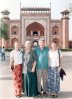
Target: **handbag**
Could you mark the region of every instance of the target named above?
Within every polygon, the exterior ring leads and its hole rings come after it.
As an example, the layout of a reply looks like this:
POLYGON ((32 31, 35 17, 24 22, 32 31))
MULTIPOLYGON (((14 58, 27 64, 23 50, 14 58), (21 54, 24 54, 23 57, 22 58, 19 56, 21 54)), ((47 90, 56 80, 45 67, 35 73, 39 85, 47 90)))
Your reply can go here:
POLYGON ((64 69, 62 67, 60 70, 60 77, 63 82, 64 74, 66 77, 66 73, 64 69))
POLYGON ((64 75, 66 76, 66 72, 65 71, 60 65, 61 62, 60 57, 60 52, 58 48, 59 58, 59 67, 58 72, 59 70, 61 80, 63 81, 64 75))

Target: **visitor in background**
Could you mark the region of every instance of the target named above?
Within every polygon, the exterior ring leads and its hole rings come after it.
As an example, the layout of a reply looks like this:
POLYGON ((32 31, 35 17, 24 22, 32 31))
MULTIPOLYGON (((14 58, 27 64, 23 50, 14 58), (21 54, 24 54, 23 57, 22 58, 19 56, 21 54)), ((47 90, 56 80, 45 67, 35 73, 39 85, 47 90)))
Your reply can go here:
POLYGON ((5 61, 5 50, 4 45, 1 50, 1 60, 4 61, 5 61))

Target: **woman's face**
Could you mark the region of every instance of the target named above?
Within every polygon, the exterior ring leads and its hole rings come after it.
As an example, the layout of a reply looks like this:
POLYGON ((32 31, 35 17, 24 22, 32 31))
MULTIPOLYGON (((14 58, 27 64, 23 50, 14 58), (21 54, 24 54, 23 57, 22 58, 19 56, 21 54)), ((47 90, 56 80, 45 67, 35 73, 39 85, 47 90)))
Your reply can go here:
POLYGON ((29 42, 28 41, 25 45, 25 49, 29 50, 30 48, 31 50, 31 43, 29 42))
POLYGON ((15 42, 14 46, 16 50, 19 50, 20 48, 20 44, 17 42, 15 42))
POLYGON ((51 48, 55 50, 56 48, 57 50, 57 45, 54 43, 52 43, 51 46, 51 48))

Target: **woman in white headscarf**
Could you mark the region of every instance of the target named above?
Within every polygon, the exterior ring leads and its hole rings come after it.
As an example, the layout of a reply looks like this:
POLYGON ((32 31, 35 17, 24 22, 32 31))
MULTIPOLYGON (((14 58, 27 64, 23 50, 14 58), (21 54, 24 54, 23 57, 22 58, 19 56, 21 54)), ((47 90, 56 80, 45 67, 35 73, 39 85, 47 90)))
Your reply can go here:
POLYGON ((36 66, 36 62, 37 58, 35 53, 32 49, 32 45, 31 41, 26 41, 25 44, 24 58, 23 72, 24 76, 24 91, 26 95, 30 97, 38 95, 37 94, 37 85, 36 72, 35 70, 36 66))

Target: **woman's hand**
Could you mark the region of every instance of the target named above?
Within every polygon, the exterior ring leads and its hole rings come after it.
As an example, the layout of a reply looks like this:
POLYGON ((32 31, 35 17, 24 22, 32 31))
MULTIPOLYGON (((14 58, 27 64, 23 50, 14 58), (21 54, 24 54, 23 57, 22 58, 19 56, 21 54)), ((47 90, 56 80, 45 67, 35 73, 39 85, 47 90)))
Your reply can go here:
POLYGON ((36 60, 33 64, 32 71, 33 72, 35 72, 36 64, 36 60))
POLYGON ((58 71, 60 72, 61 68, 62 67, 58 67, 58 71))
POLYGON ((33 66, 32 71, 33 72, 35 72, 35 68, 33 66))
POLYGON ((11 69, 13 72, 14 67, 12 64, 11 69))

